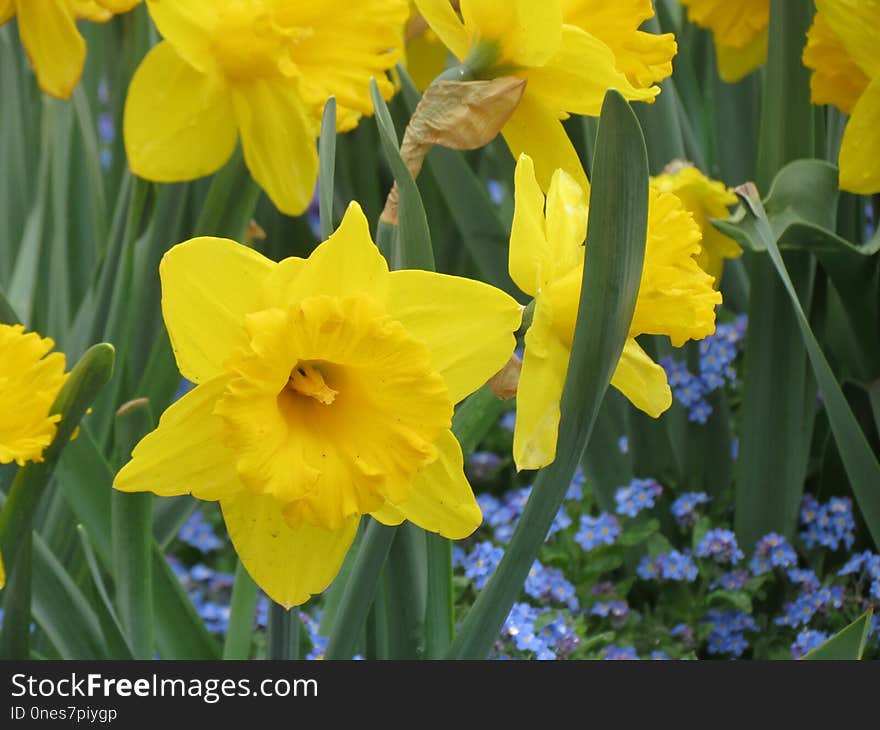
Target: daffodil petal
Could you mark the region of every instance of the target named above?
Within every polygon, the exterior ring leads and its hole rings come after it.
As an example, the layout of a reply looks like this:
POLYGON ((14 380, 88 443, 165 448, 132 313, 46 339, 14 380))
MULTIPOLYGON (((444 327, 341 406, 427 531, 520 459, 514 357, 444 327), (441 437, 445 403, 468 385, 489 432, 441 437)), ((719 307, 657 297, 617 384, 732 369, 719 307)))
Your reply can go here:
POLYGON ((418 270, 393 271, 389 276, 388 310, 391 317, 401 322, 411 335, 426 345, 431 353, 432 367, 443 376, 448 386, 451 400, 456 403, 483 385, 505 365, 515 347, 514 333, 520 325, 522 308, 513 298, 496 288, 481 282, 459 277, 418 270))
POLYGON ((288 215, 298 215, 304 212, 312 200, 317 179, 318 161, 316 145, 316 127, 291 81, 283 79, 256 79, 233 87, 233 105, 241 136, 246 163, 253 177, 267 193, 279 211, 288 215))
POLYGON ((699 227, 676 195, 669 193, 660 193, 652 187, 649 191, 648 226, 643 272, 637 301, 630 332, 634 336, 641 334, 667 334, 676 348, 689 339, 701 339, 715 331, 715 306, 721 303, 722 297, 713 287, 713 278, 700 267, 695 257, 701 250, 701 235, 699 227))
POLYGON ((212 411, 229 380, 227 376, 220 376, 195 388, 173 404, 162 415, 158 428, 139 441, 132 454, 132 458, 116 476, 113 487, 122 492, 152 492, 161 496, 191 495, 204 500, 217 500, 237 493, 243 486, 234 467, 234 454, 224 446, 222 436, 222 421, 212 411))
POLYGON ((850 56, 869 78, 874 79, 880 76, 880 55, 877 48, 878 39, 877 34, 880 27, 880 3, 861 0, 817 0, 816 5, 818 11, 827 21, 833 31, 840 39, 850 56))
POLYGON ((27 0, 18 4, 18 22, 20 38, 29 58, 41 89, 49 95, 64 99, 69 98, 81 78, 86 56, 86 43, 77 29, 72 11, 66 2, 59 0, 27 0))
POLYGON ((640 87, 647 87, 672 75, 672 59, 678 50, 673 33, 657 34, 639 30, 643 23, 655 15, 652 0, 616 0, 612 3, 605 0, 562 0, 564 23, 575 25, 597 37, 611 48, 616 59, 617 68, 625 73, 634 84, 640 87))
POLYGON ((524 67, 543 65, 554 55, 561 42, 562 16, 559 0, 543 0, 539 3, 529 0, 506 0, 500 3, 495 0, 462 0, 461 9, 466 28, 478 31, 481 38, 501 42, 501 62, 524 67))
POLYGON ((279 503, 271 497, 260 496, 245 490, 232 497, 220 501, 228 532, 239 558, 253 579, 272 600, 288 608, 304 603, 314 594, 322 592, 335 577, 354 538, 359 520, 358 516, 349 518, 341 529, 333 530, 307 524, 292 529, 285 521, 279 503))
POLYGON ((535 96, 548 108, 586 115, 598 116, 607 90, 613 88, 629 100, 652 101, 659 92, 659 87, 636 88, 617 67, 614 54, 608 46, 596 37, 574 26, 564 26, 561 45, 557 53, 543 66, 529 69, 526 75, 528 81, 527 94, 535 96))
POLYGON ((127 12, 132 9, 142 1, 140 0, 98 0, 99 4, 108 10, 115 14, 121 14, 127 12))
POLYGON ((552 310, 548 301, 538 297, 532 324, 525 336, 525 353, 516 397, 517 409, 514 433, 513 456, 518 470, 541 468, 553 462, 556 454, 561 401, 570 353, 553 330, 552 310))
POLYGON ((548 190, 552 176, 556 169, 563 169, 572 176, 585 191, 589 191, 589 183, 579 158, 560 120, 559 116, 529 92, 528 87, 516 109, 502 130, 504 138, 513 156, 517 158, 524 153, 532 158, 538 183, 543 190, 548 190))
POLYGON ((438 533, 450 539, 462 539, 473 533, 482 522, 482 513, 464 473, 463 458, 460 444, 452 432, 446 430, 435 443, 439 455, 436 460, 418 472, 415 477, 409 499, 394 505, 392 509, 379 512, 378 519, 387 518, 391 524, 398 524, 397 517, 401 516, 428 531, 438 533))
POLYGON ((201 73, 186 62, 168 42, 161 42, 150 51, 136 71, 130 85, 124 113, 124 135, 127 154, 131 168, 140 177, 159 182, 171 182, 195 179, 215 172, 227 162, 236 145, 237 133, 232 107, 222 78, 201 73))
POLYGON ((809 30, 802 58, 805 65, 813 71, 810 82, 811 88, 811 100, 816 105, 833 104, 846 113, 851 114, 856 103, 870 81, 850 56, 841 40, 834 32, 822 13, 817 13, 809 30))
POLYGON ((380 303, 386 302, 389 283, 387 263, 372 240, 368 222, 358 203, 353 201, 349 205, 341 223, 335 232, 312 252, 308 259, 291 257, 280 262, 266 284, 268 295, 273 301, 281 305, 296 303, 307 297, 316 295, 345 296, 355 293, 367 294, 380 303))
POLYGON ((176 0, 148 0, 147 5, 151 16, 161 34, 191 66, 205 73, 216 69, 215 55, 212 51, 212 37, 218 14, 218 3, 214 0, 187 0, 183 2, 176 0))
POLYGON ((448 0, 415 0, 415 4, 419 12, 428 23, 430 27, 459 60, 464 60, 469 50, 471 39, 463 24, 448 0))
POLYGON ((2 25, 9 21, 16 13, 16 0, 0 0, 0 25, 2 25))
POLYGON ((611 380, 611 384, 622 393, 638 408, 652 417, 657 418, 671 406, 672 400, 671 392, 664 369, 650 358, 633 338, 628 338, 625 343, 623 353, 611 380))
POLYGON ((174 246, 164 255, 159 268, 163 294, 162 303, 163 314, 180 371, 188 379, 197 383, 204 382, 223 372, 223 364, 232 352, 248 342, 243 323, 245 315, 262 308, 264 280, 271 274, 275 264, 250 248, 225 239, 202 237, 174 246))
POLYGON ((734 47, 716 43, 716 56, 719 75, 721 79, 727 83, 736 83, 766 62, 768 42, 768 28, 764 28, 743 47, 734 47))
POLYGON ((568 272, 575 267, 582 265, 584 258, 584 247, 587 231, 587 203, 583 190, 571 176, 560 168, 553 175, 547 197, 546 206, 546 235, 550 251, 547 269, 554 279, 568 272))
POLYGON ((877 76, 869 85, 856 104, 845 130, 840 151, 840 185, 842 189, 859 194, 872 194, 880 191, 880 126, 880 76, 877 76))
POLYGON ((4 564, 2 559, 2 555, 0 555, 0 589, 5 587, 6 578, 6 574, 4 564))
POLYGON ((509 272, 512 279, 522 291, 534 297, 540 285, 540 271, 550 251, 545 232, 544 206, 545 198, 536 178, 533 160, 527 154, 521 154, 516 165, 514 190, 515 204, 510 239, 509 262, 509 272))

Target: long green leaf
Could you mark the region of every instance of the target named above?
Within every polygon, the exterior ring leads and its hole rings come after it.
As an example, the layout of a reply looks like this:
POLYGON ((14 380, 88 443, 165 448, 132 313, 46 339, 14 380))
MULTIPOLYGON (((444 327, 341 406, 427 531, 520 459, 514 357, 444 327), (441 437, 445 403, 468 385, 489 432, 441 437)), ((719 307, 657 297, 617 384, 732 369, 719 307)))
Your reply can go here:
POLYGON ((580 301, 572 352, 562 401, 556 461, 538 473, 532 493, 505 554, 489 582, 469 612, 447 656, 454 658, 486 658, 558 511, 589 438, 600 407, 622 352, 634 311, 643 264, 647 223, 648 185, 647 154, 638 121, 626 102, 615 90, 606 94, 599 125, 591 179, 590 218, 580 301))
MULTIPOLYGON (((153 494, 147 493, 128 494, 114 490, 111 496, 111 529, 113 553, 113 573, 120 616, 135 659, 152 659, 154 642, 153 636, 152 523, 153 494)), ((153 418, 147 400, 124 405, 116 414, 116 462, 120 466, 127 461, 134 446, 152 427, 153 418)))
MULTIPOLYGON (((787 294, 768 260, 747 253, 751 281, 744 368, 745 373, 739 456, 737 463, 734 525, 740 544, 748 553, 763 534, 774 531, 791 537, 796 527, 798 507, 803 490, 815 411, 815 388, 787 294)), ((766 190, 777 171, 793 159, 812 156, 814 147, 814 129, 809 87, 809 73, 801 61, 804 38, 813 16, 810 0, 771 0, 768 61, 762 108, 758 166, 758 185, 766 190)), ((794 253, 787 262, 796 291, 805 308, 809 309, 812 297, 815 263, 808 255, 794 253)))
POLYGON ((389 264, 392 269, 421 269, 433 271, 435 266, 430 233, 424 208, 418 188, 409 170, 400 153, 399 142, 389 110, 377 87, 375 80, 371 80, 371 92, 381 143, 399 191, 398 226, 389 225, 394 230, 392 248, 390 253, 389 264))
POLYGON ((833 372, 811 328, 775 239, 759 196, 754 186, 745 186, 737 190, 752 217, 748 220, 766 248, 772 263, 786 293, 821 393, 830 425, 848 477, 863 517, 876 545, 880 548, 880 465, 859 425, 833 372))
POLYGON ((319 140, 319 172, 318 179, 319 201, 319 213, 322 239, 327 240, 334 231, 333 209, 336 154, 336 97, 331 97, 325 104, 322 120, 321 133, 319 140))
POLYGON ((236 568, 232 593, 230 601, 230 616, 223 651, 223 660, 245 660, 250 658, 255 612, 258 596, 258 587, 248 573, 243 564, 239 561, 236 568))
POLYGON ((864 652, 871 624, 872 610, 870 609, 854 622, 802 657, 803 660, 860 660, 864 652))

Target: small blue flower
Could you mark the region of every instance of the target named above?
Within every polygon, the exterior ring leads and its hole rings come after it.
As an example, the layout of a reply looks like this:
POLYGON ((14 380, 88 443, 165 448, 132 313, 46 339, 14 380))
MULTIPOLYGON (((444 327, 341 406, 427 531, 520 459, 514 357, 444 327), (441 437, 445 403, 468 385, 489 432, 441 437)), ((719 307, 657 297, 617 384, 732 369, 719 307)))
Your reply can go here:
POLYGON ((622 627, 627 621, 631 613, 630 608, 626 602, 622 600, 614 600, 610 601, 598 602, 591 608, 590 614, 604 618, 610 618, 612 625, 616 628, 622 627))
POLYGON ((597 518, 587 515, 581 515, 579 529, 574 538, 583 549, 588 552, 601 545, 613 545, 621 533, 619 521, 615 516, 607 513, 603 513, 597 518))
POLYGON ((580 466, 578 466, 573 476, 572 480, 566 493, 565 499, 568 501, 574 501, 579 502, 583 500, 583 486, 585 482, 585 476, 580 466))
POLYGON ((203 553, 208 553, 220 549, 224 544, 215 534, 211 525, 205 520, 201 510, 196 510, 187 520, 182 527, 178 535, 179 539, 203 553))
POLYGON ((477 544, 472 552, 467 556, 465 564, 465 575, 472 580, 476 589, 481 590, 488 581, 503 556, 504 552, 502 548, 498 547, 487 541, 483 541, 477 544))
POLYGON ((515 411, 507 411, 502 417, 500 423, 501 427, 511 432, 512 433, 515 429, 516 415, 515 411))
POLYGON ((761 575, 769 572, 774 568, 786 568, 797 565, 797 555, 784 536, 771 532, 760 539, 756 544, 755 551, 749 565, 754 575, 761 575))
POLYGON ((689 554, 680 552, 675 549, 667 553, 659 555, 652 560, 647 556, 643 557, 636 569, 637 574, 646 581, 656 579, 683 582, 692 582, 696 579, 698 572, 697 568, 689 554))
POLYGON ((677 523, 683 527, 689 527, 694 525, 698 518, 696 511, 698 505, 707 503, 710 499, 708 495, 702 492, 687 492, 679 496, 671 505, 671 511, 677 523))
POLYGON ((745 632, 757 632, 757 626, 753 618, 744 612, 732 610, 723 611, 711 610, 706 615, 704 622, 711 624, 711 632, 707 641, 707 652, 714 655, 723 654, 739 658, 749 646, 748 642, 744 636, 745 632))
POLYGON ((669 655, 665 652, 661 650, 655 650, 651 652, 651 660, 670 660, 669 655))
POLYGON ((618 444, 618 448, 622 454, 628 454, 629 450, 629 443, 628 438, 625 434, 619 437, 617 444, 618 444))
POLYGON ((500 456, 494 452, 486 451, 475 451, 470 456, 468 462, 467 474, 473 482, 485 482, 489 481, 495 477, 503 462, 500 456))
POLYGON ((695 549, 695 553, 698 557, 709 558, 720 564, 736 564, 745 556, 738 547, 735 535, 732 531, 717 528, 708 531, 695 549))
POLYGON ((638 660, 638 656, 634 647, 630 646, 624 647, 618 647, 614 645, 609 645, 606 649, 603 659, 608 660, 638 660))
POLYGON ((653 508, 656 500, 662 492, 662 487, 654 479, 633 479, 628 486, 617 489, 615 495, 616 513, 633 517, 645 509, 653 508))
POLYGON ((566 530, 573 523, 564 506, 558 511, 548 532, 547 539, 559 532, 566 530))
POLYGON ((735 570, 724 574, 710 584, 710 590, 720 589, 725 590, 742 590, 749 576, 748 571, 742 570, 735 570))
POLYGON ((505 193, 502 185, 498 180, 490 179, 485 183, 491 200, 496 206, 500 205, 503 201, 505 193))
POLYGON ((833 497, 824 505, 819 504, 811 495, 805 495, 802 502, 801 515, 801 524, 805 529, 801 532, 801 536, 808 548, 820 546, 833 550, 837 550, 841 544, 850 549, 855 539, 855 523, 852 511, 852 500, 847 497, 833 497))
POLYGON ((799 659, 828 640, 829 634, 820 631, 812 630, 804 630, 798 633, 796 640, 791 646, 791 651, 793 659, 799 659))
POLYGON ((820 586, 820 582, 814 571, 807 569, 795 569, 787 570, 786 575, 793 584, 800 585, 804 591, 816 591, 820 586))

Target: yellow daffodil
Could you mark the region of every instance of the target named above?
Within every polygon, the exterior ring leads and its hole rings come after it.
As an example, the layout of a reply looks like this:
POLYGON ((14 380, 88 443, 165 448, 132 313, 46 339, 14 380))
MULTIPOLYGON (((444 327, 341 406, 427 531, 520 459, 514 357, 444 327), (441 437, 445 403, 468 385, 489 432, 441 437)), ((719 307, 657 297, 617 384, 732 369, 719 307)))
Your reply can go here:
POLYGON ((51 353, 55 342, 32 332, 25 333, 23 326, 0 324, 0 465, 15 462, 21 466, 28 462, 40 462, 44 451, 54 439, 60 415, 50 415, 50 409, 66 378, 64 353, 51 353))
POLYGON ((125 109, 124 136, 131 169, 141 177, 162 183, 189 180, 213 173, 227 162, 240 136, 248 170, 282 212, 296 216, 304 211, 312 199, 317 175, 316 139, 323 104, 332 95, 337 97, 339 130, 352 129, 361 115, 372 113, 368 84, 373 76, 386 98, 394 91, 384 72, 395 64, 407 10, 406 0, 317 0, 307 3, 294 0, 148 0, 149 11, 164 39, 149 52, 133 77, 125 109))
POLYGON ((701 248, 695 259, 701 268, 713 277, 716 289, 720 284, 725 259, 736 258, 742 255, 742 249, 736 241, 722 233, 709 222, 711 218, 727 218, 729 214, 729 207, 737 203, 736 195, 721 182, 712 180, 691 164, 677 161, 668 165, 664 173, 651 179, 651 185, 660 192, 675 194, 680 199, 686 210, 692 214, 701 231, 702 237, 701 248))
MULTIPOLYGON (((537 182, 532 160, 523 154, 518 161, 515 174, 515 210, 511 235, 509 268, 512 279, 526 293, 535 297, 534 318, 525 338, 525 350, 517 393, 517 415, 514 436, 514 459, 518 469, 539 469, 555 460, 561 400, 575 328, 584 263, 588 208, 583 188, 562 169, 554 174, 546 200, 537 182)), ((626 344, 611 383, 641 410, 656 418, 671 405, 671 394, 664 369, 650 359, 634 338, 642 334, 668 335, 676 347, 691 339, 700 339, 714 332, 716 307, 722 296, 712 288, 712 278, 700 268, 695 258, 700 250, 700 229, 675 195, 650 189, 648 225, 644 266, 635 312, 626 344)))
POLYGON ((717 63, 720 77, 728 83, 736 82, 765 63, 767 54, 770 0, 681 0, 683 5, 687 6, 688 20, 712 31, 715 43, 717 63))
POLYGON ((555 169, 564 169, 585 188, 588 180, 560 121, 572 113, 598 116, 606 90, 615 88, 629 100, 653 101, 660 89, 653 84, 671 74, 676 45, 673 35, 654 35, 637 30, 643 21, 653 16, 651 0, 632 0, 610 3, 599 0, 548 0, 538 3, 531 0, 461 0, 461 18, 446 0, 415 0, 418 8, 433 30, 461 62, 467 59, 481 79, 512 75, 527 80, 526 92, 502 132, 514 156, 526 152, 534 159, 539 182, 545 190, 555 169))
POLYGON ((123 13, 138 4, 141 0, 0 0, 0 26, 17 16, 20 38, 30 60, 40 87, 46 94, 63 99, 69 98, 79 81, 83 71, 86 55, 86 44, 76 25, 76 20, 80 18, 101 22, 109 20, 114 13, 123 13))
POLYGON ((839 154, 840 188, 854 193, 869 194, 880 192, 880 69, 880 45, 877 40, 880 24, 880 3, 875 0, 817 0, 817 14, 809 31, 803 58, 804 64, 813 70, 811 81, 812 102, 816 104, 833 104, 849 115, 839 154))
MULTIPOLYGON (((16 463, 22 467, 29 462, 42 462, 44 451, 54 439, 60 415, 50 415, 51 408, 66 378, 65 369, 66 359, 62 353, 50 353, 55 343, 32 332, 25 333, 23 326, 0 324, 0 464, 16 463)), ((0 557, 0 589, 5 583, 5 571, 0 557)))
POLYGON ((197 238, 170 249, 160 266, 163 312, 180 371, 198 386, 164 412, 157 430, 141 441, 114 483, 121 491, 151 491, 164 496, 192 493, 196 498, 220 501, 227 528, 239 557, 258 584, 278 603, 297 606, 325 588, 336 574, 363 514, 369 514, 387 525, 407 520, 451 538, 464 538, 480 525, 481 514, 464 474, 461 448, 449 428, 454 404, 484 384, 509 360, 522 308, 506 294, 484 283, 422 271, 390 271, 371 239, 362 210, 352 202, 339 229, 306 259, 290 258, 276 264, 248 248, 223 239, 197 238))

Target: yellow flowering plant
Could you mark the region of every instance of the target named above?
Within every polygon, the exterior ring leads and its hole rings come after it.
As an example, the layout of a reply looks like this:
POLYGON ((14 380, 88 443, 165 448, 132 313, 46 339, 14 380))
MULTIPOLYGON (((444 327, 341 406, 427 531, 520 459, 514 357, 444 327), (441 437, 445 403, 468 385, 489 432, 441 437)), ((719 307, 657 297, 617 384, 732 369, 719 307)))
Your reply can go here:
POLYGON ((300 215, 312 200, 317 174, 316 140, 323 103, 332 95, 338 99, 338 129, 352 129, 362 114, 370 114, 369 81, 374 76, 386 98, 394 89, 384 73, 398 60, 401 35, 407 12, 406 0, 356 0, 344 4, 329 0, 306 4, 293 0, 176 0, 148 0, 149 11, 164 39, 150 51, 133 76, 125 108, 124 135, 129 164, 136 175, 158 182, 187 181, 213 173, 228 161, 239 139, 251 174, 283 214, 300 215))
MULTIPOLYGON (((523 154, 517 164, 515 176, 515 209, 511 233, 509 266, 511 278, 524 292, 535 297, 534 317, 525 337, 525 351, 517 394, 517 414, 514 433, 513 456, 518 469, 540 469, 555 460, 561 402, 578 310, 589 212, 584 190, 563 169, 555 172, 546 199, 538 184, 532 160, 523 154)), ((668 335, 675 347, 690 339, 700 339, 715 332, 715 306, 721 303, 721 294, 712 288, 712 278, 697 264, 701 238, 700 228, 675 195, 650 189, 644 266, 635 311, 623 352, 610 383, 641 410, 656 418, 671 406, 672 398, 665 371, 640 346, 636 339, 641 334, 668 335)))
POLYGON ((841 143, 839 155, 840 187, 851 192, 865 194, 880 192, 880 96, 880 49, 876 32, 880 26, 880 3, 851 0, 818 0, 817 12, 809 32, 803 56, 804 65, 813 70, 811 81, 812 102, 816 104, 832 104, 850 116, 841 143))
POLYGON ((450 430, 453 405, 485 383, 510 358, 522 308, 508 295, 480 282, 423 271, 390 271, 372 241, 361 208, 353 202, 338 230, 306 259, 289 258, 277 264, 246 247, 221 239, 197 238, 172 248, 162 260, 163 313, 181 373, 199 385, 165 412, 157 430, 142 440, 114 482, 120 491, 150 491, 163 496, 192 493, 196 498, 220 501, 227 528, 240 559, 263 590, 278 603, 291 607, 324 590, 337 573, 363 514, 394 526, 406 519, 449 538, 464 538, 479 526, 482 515, 463 472, 462 450, 450 430))
POLYGON ((35 72, 40 88, 48 95, 63 99, 69 98, 81 78, 86 58, 86 42, 76 26, 77 18, 98 22, 106 22, 116 13, 125 13, 142 0, 0 0, 0 25, 9 22, 13 17, 17 17, 20 37, 35 72))
POLYGON ((718 71, 721 78, 730 84, 740 80, 766 62, 769 24, 770 0, 680 0, 687 8, 687 16, 690 21, 712 31, 715 44, 718 71))
POLYGON ((546 189, 555 169, 563 169, 584 187, 588 184, 577 154, 561 123, 571 114, 598 115, 605 92, 613 87, 629 100, 651 102, 661 90, 655 84, 670 75, 677 47, 672 34, 656 35, 638 30, 644 20, 653 16, 651 0, 632 0, 610 4, 595 0, 549 0, 540 4, 525 0, 500 3, 489 0, 461 0, 460 18, 447 0, 416 0, 416 5, 432 29, 460 61, 482 80, 511 75, 528 81, 524 95, 502 132, 514 158, 525 152, 532 157, 540 184, 546 189))
POLYGON ((725 259, 739 258, 743 252, 741 246, 733 239, 721 232, 710 223, 710 219, 724 219, 728 217, 731 208, 737 201, 735 194, 719 181, 710 179, 692 164, 675 161, 668 165, 662 174, 651 178, 651 185, 660 192, 675 194, 694 218, 701 231, 701 247, 696 259, 701 268, 714 278, 715 289, 719 288, 725 259))

